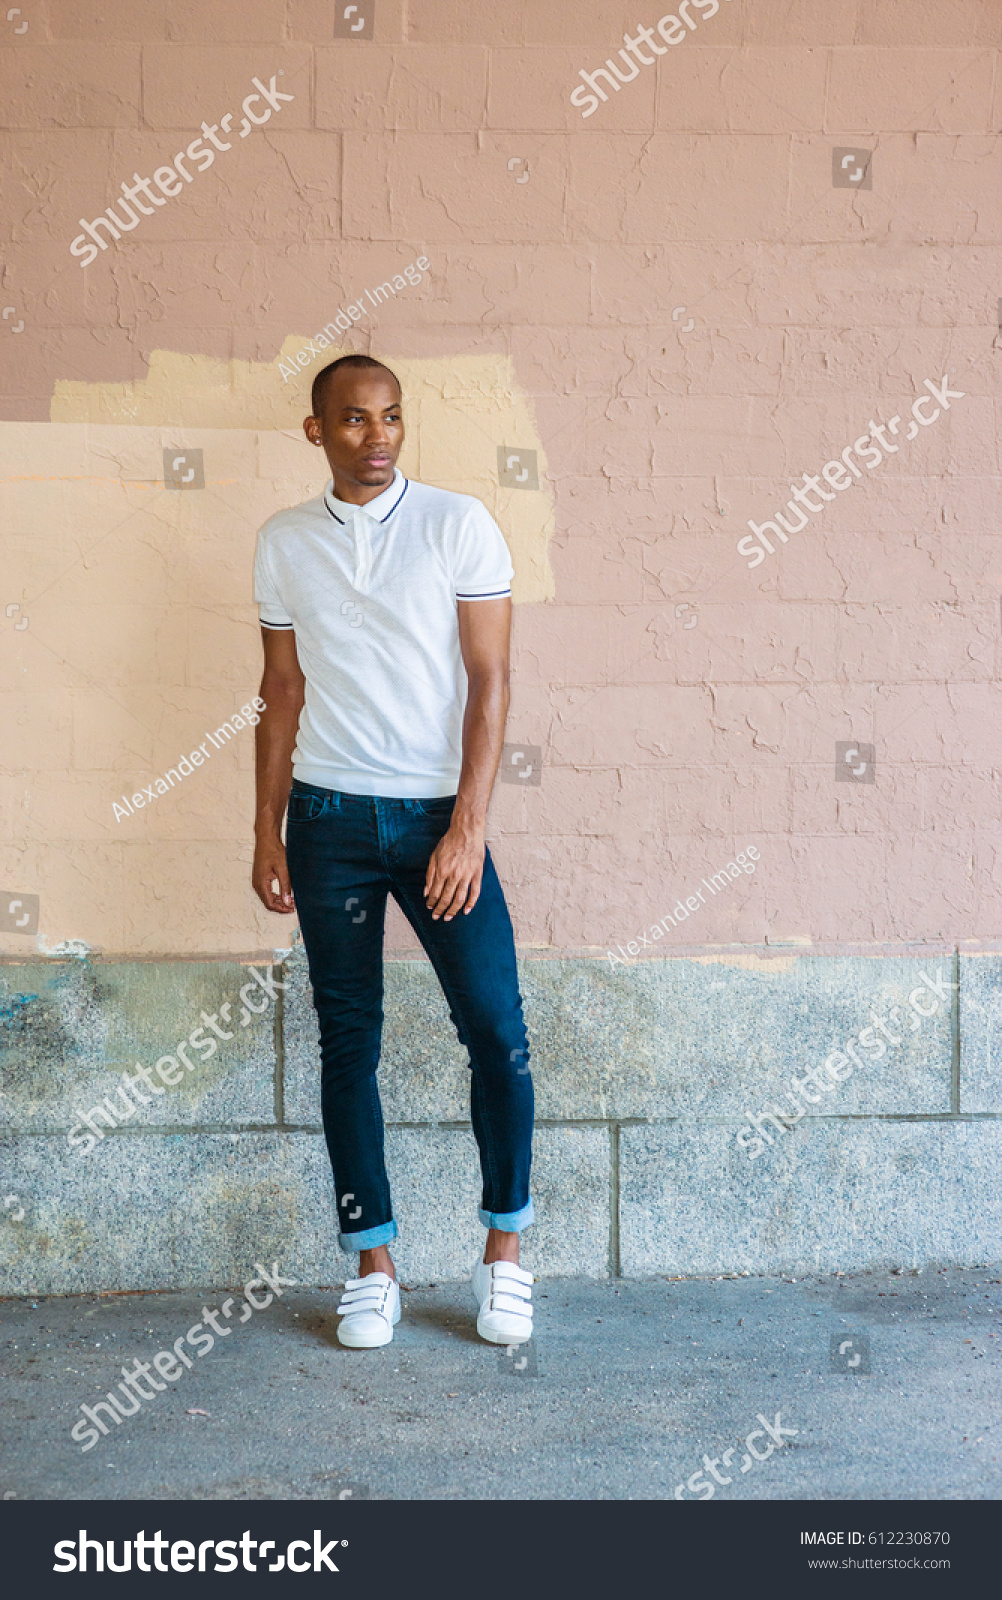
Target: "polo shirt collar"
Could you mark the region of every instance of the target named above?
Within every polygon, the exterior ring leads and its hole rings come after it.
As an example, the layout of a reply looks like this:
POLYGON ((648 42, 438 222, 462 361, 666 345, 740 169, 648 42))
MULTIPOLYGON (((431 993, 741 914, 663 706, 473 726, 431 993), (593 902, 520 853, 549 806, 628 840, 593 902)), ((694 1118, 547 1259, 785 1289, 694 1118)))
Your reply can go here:
POLYGON ((340 501, 334 494, 332 478, 324 490, 324 502, 330 516, 341 525, 352 524, 357 513, 361 512, 378 522, 384 523, 400 503, 406 493, 409 483, 399 469, 395 467, 393 481, 381 494, 361 507, 340 501))

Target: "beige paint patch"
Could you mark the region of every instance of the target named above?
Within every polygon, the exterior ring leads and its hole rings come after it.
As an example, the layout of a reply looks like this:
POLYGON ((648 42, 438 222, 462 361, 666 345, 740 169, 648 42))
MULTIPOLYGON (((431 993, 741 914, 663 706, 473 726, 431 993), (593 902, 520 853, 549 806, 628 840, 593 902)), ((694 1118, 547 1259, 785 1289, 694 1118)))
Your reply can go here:
MULTIPOLYGON (((258 691, 262 656, 251 578, 256 530, 272 512, 316 495, 324 478, 300 428, 311 375, 285 385, 275 364, 235 363, 157 352, 145 380, 132 384, 57 383, 50 423, 0 423, 0 523, 4 530, 4 604, 17 603, 0 649, 0 707, 6 732, 0 760, 1 883, 41 897, 37 947, 144 955, 254 951, 275 944, 277 920, 262 909, 249 883, 253 809, 253 731, 245 728, 218 750, 208 736, 258 691), (167 490, 163 481, 163 452, 201 449, 205 489, 167 490), (145 788, 201 747, 205 760, 180 784, 149 798, 145 788)), ((395 362, 409 403, 409 434, 400 466, 410 475, 481 498, 496 516, 512 550, 517 601, 544 601, 554 593, 546 547, 554 524, 551 492, 499 489, 497 444, 535 448, 542 475, 545 458, 528 402, 517 389, 508 360, 501 356, 395 362)), ((23 954, 25 936, 2 931, 0 954, 23 954)))
POLYGON ((754 971, 775 972, 788 972, 794 970, 800 957, 796 956, 787 956, 763 957, 752 953, 705 954, 694 958, 699 964, 720 964, 754 971))
MULTIPOLYGON (((482 500, 495 517, 508 542, 515 571, 513 595, 517 603, 552 600, 554 585, 547 547, 554 530, 554 506, 551 491, 501 488, 497 476, 497 448, 506 445, 535 450, 541 481, 547 464, 530 402, 518 387, 510 358, 500 354, 421 359, 397 358, 388 353, 384 358, 402 380, 409 434, 399 463, 405 474, 482 500)), ((230 430, 290 434, 308 450, 301 433, 302 418, 308 413, 310 384, 323 362, 318 359, 295 380, 284 381, 278 367, 310 342, 305 337, 289 336, 276 362, 260 363, 154 350, 146 377, 126 384, 57 380, 49 413, 52 423, 176 430, 166 442, 203 447, 202 430, 230 430)), ((302 471, 288 481, 286 505, 317 491, 316 480, 303 493, 302 471)), ((227 481, 225 447, 219 454, 212 474, 216 484, 227 481)), ((331 347, 322 357, 333 359, 347 352, 331 347)), ((60 454, 57 439, 53 437, 54 462, 60 454)), ((316 472, 312 459, 304 471, 316 472)), ((154 472, 160 456, 153 452, 154 472)))

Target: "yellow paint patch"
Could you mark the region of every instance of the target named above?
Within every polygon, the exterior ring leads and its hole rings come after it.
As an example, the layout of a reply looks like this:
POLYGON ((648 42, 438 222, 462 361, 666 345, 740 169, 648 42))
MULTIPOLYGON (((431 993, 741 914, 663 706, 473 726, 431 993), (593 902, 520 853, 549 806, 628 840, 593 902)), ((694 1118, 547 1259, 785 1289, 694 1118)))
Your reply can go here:
MULTIPOLYGON (((506 489, 498 485, 497 448, 503 445, 535 450, 541 482, 547 462, 529 400, 518 388, 510 359, 502 354, 417 359, 388 356, 384 358, 402 380, 408 436, 399 464, 406 475, 483 500, 497 520, 510 547, 515 572, 513 595, 517 602, 541 602, 553 598, 554 586, 547 550, 554 528, 553 498, 549 490, 506 489)), ((280 361, 288 368, 293 353, 308 346, 308 338, 289 336, 277 361, 262 363, 154 350, 146 378, 121 384, 57 380, 49 414, 52 423, 175 431, 162 442, 205 448, 204 431, 230 430, 287 435, 302 442, 303 467, 284 484, 274 479, 279 504, 291 504, 319 491, 322 479, 300 427, 309 410, 310 384, 323 363, 345 352, 332 347, 292 380, 282 378, 280 361), (304 474, 313 486, 303 489, 304 474)), ((226 448, 218 443, 213 461, 206 450, 206 485, 228 481, 226 448)), ((155 444, 144 476, 151 479, 160 472, 159 444, 155 444)), ((61 454, 57 435, 52 434, 53 464, 61 454)))
MULTIPOLYGON (((0 848, 1 882, 41 897, 38 947, 149 955, 258 950, 276 942, 276 919, 264 911, 249 885, 253 799, 253 733, 245 729, 223 749, 213 749, 206 736, 258 691, 262 648, 251 582, 256 529, 276 510, 312 498, 322 489, 326 465, 301 433, 314 369, 285 384, 276 363, 228 362, 161 351, 153 354, 147 378, 132 384, 57 382, 49 423, 0 422, 0 504, 6 588, 0 599, 0 707, 6 732, 0 759, 0 828, 9 844, 0 848), (164 450, 203 452, 204 489, 168 490, 163 483, 164 450), (144 801, 145 787, 204 744, 208 759, 179 785, 144 801)), ((554 594, 546 547, 554 522, 551 493, 498 488, 497 445, 536 449, 542 482, 546 462, 531 409, 503 355, 434 360, 389 360, 404 385, 408 436, 400 466, 408 475, 480 498, 497 518, 512 551, 516 600, 542 602, 554 594)), ((0 932, 0 953, 22 955, 25 935, 0 932)))

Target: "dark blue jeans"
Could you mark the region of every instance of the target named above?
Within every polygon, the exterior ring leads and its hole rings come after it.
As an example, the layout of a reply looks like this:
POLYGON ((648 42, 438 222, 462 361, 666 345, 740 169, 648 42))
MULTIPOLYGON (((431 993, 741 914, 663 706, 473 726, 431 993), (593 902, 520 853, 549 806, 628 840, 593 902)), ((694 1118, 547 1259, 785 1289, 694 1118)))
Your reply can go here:
POLYGON ((470 1053, 472 1127, 479 1148, 483 1185, 480 1219, 485 1226, 519 1232, 534 1219, 529 1186, 534 1100, 512 929, 504 896, 490 854, 486 855, 480 896, 472 912, 434 921, 422 894, 430 855, 449 827, 455 798, 416 800, 358 796, 294 781, 287 814, 287 858, 320 1027, 323 1123, 333 1171, 342 1249, 356 1251, 387 1243, 397 1236, 384 1160, 382 1113, 376 1080, 383 1019, 383 945, 386 898, 391 893, 416 932, 439 978, 460 1040, 470 1053))

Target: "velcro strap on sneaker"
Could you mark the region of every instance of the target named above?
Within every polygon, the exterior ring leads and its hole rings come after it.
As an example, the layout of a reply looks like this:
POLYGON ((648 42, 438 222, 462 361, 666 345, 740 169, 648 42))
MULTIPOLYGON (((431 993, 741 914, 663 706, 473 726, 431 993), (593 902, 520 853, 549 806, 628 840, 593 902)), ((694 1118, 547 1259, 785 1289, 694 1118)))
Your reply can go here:
POLYGON ((389 1290, 375 1288, 370 1290, 357 1290, 343 1296, 337 1308, 337 1313, 341 1315, 369 1311, 384 1313, 389 1299, 389 1290))
POLYGON ((388 1297, 389 1289, 376 1286, 371 1288, 362 1288, 350 1291, 341 1298, 340 1304, 356 1307, 362 1304, 383 1304, 388 1297))
POLYGON ((517 1297, 528 1304, 531 1294, 531 1287, 510 1280, 494 1278, 491 1283, 491 1293, 495 1295, 501 1293, 505 1294, 511 1297, 517 1297))
POLYGON ((381 1272, 374 1272, 361 1279, 346 1280, 344 1287, 346 1292, 364 1287, 383 1287, 394 1281, 389 1275, 381 1272))
MULTIPOLYGON (((519 1285, 531 1286, 533 1282, 533 1276, 531 1272, 513 1263, 501 1261, 493 1263, 491 1268, 494 1281, 498 1282, 503 1279, 509 1280, 513 1292, 522 1292, 514 1286, 519 1285)), ((505 1283, 505 1287, 509 1288, 509 1283, 505 1283)))
POLYGON ((519 1316, 531 1322, 533 1313, 531 1303, 526 1300, 501 1292, 496 1291, 491 1294, 488 1307, 489 1310, 499 1311, 519 1316))

